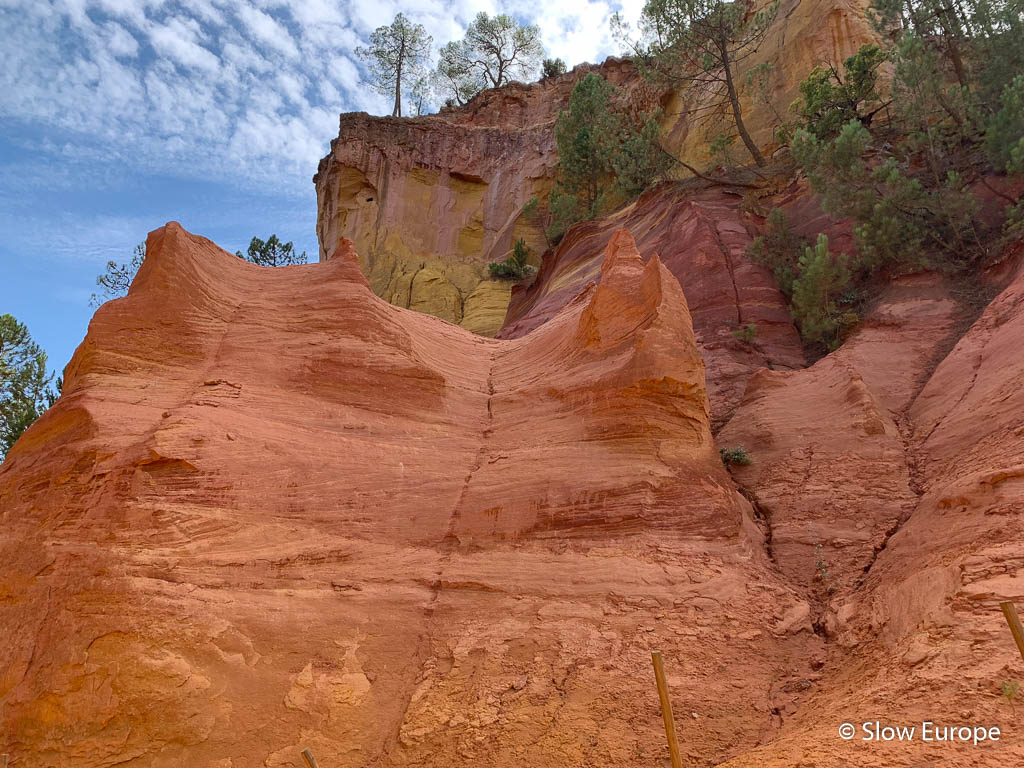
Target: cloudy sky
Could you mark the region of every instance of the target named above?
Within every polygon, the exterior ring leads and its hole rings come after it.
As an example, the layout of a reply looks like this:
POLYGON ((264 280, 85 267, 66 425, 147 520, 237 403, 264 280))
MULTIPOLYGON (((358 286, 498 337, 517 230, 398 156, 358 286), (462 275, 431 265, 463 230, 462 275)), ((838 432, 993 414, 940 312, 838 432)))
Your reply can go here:
POLYGON ((599 60, 617 51, 609 33, 609 17, 618 10, 635 19, 643 0, 418 0, 0 0, 0 301, 0 313, 15 314, 49 353, 51 367, 62 368, 84 335, 91 312, 87 303, 107 259, 126 260, 147 232, 173 219, 230 250, 244 249, 252 235, 267 237, 272 231, 316 258, 315 203, 311 177, 337 131, 338 113, 356 110, 390 115, 390 102, 365 87, 353 49, 400 11, 428 28, 436 46, 460 37, 477 11, 503 12, 540 27, 546 50, 570 64, 599 60))

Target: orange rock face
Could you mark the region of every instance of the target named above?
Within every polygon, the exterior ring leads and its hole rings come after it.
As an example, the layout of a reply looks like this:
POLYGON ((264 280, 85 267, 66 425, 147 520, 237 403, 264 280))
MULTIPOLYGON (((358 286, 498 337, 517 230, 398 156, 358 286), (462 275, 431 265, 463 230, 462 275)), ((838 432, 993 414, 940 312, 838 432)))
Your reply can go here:
POLYGON ((889 288, 857 333, 836 352, 806 370, 786 373, 762 372, 755 376, 732 420, 719 435, 721 444, 745 444, 755 461, 735 473, 743 490, 770 521, 772 556, 792 586, 803 584, 816 624, 827 640, 828 659, 815 686, 769 745, 727 763, 731 766, 877 766, 906 765, 996 766, 1021 764, 1024 755, 1011 702, 1001 696, 1003 683, 1020 678, 1020 659, 998 605, 1004 599, 1024 603, 1020 541, 1024 540, 1024 398, 1018 386, 1024 364, 1020 343, 1024 329, 1024 268, 1018 267, 1016 276, 947 354, 959 334, 957 305, 937 278, 905 277, 889 288), (1003 738, 980 746, 922 741, 922 722, 999 727, 1003 738), (861 722, 917 725, 914 744, 864 743, 861 722), (842 722, 857 723, 856 739, 844 744, 835 734, 842 722))
POLYGON ((784 370, 806 366, 800 341, 787 306, 770 273, 747 258, 745 251, 757 230, 739 209, 740 197, 721 191, 694 191, 668 185, 647 193, 632 205, 607 217, 574 225, 545 262, 535 280, 525 289, 515 289, 500 337, 515 337, 528 333, 552 317, 589 280, 602 280, 600 246, 616 227, 627 227, 636 235, 642 251, 656 253, 684 287, 698 343, 709 370, 708 381, 715 427, 725 422, 740 399, 749 376, 764 365, 784 370), (737 339, 733 334, 751 324, 756 325, 756 346, 737 339))
POLYGON ((781 684, 807 675, 821 641, 809 631, 807 603, 781 580, 765 553, 762 534, 717 458, 703 371, 682 289, 656 255, 643 262, 628 232, 610 236, 597 285, 590 285, 535 332, 515 340, 488 340, 429 316, 393 307, 371 294, 349 242, 325 263, 273 270, 248 265, 172 223, 150 235, 147 259, 128 297, 101 307, 66 373, 64 396, 17 444, 0 470, 2 619, 7 639, 0 647, 3 750, 20 766, 298 766, 305 746, 325 765, 648 765, 663 749, 648 652, 663 649, 692 755, 720 761, 756 745, 774 731, 781 684))
MULTIPOLYGON (((737 135, 729 157, 709 157, 709 147, 718 136, 735 133, 729 117, 715 107, 722 95, 698 94, 691 103, 669 89, 646 83, 628 59, 610 58, 598 65, 581 65, 562 76, 485 91, 464 106, 413 119, 342 115, 338 135, 314 177, 318 203, 317 229, 321 259, 327 258, 340 236, 353 240, 373 291, 394 304, 437 316, 489 337, 499 332, 509 300, 509 284, 489 279, 487 264, 505 260, 520 237, 532 251, 531 263, 538 265, 547 245, 541 220, 523 215, 523 208, 533 196, 545 202, 558 164, 553 127, 560 110, 566 109, 573 86, 592 70, 619 88, 617 107, 638 114, 659 111, 664 147, 694 167, 750 162, 737 135)), ((817 65, 840 64, 863 44, 878 42, 867 16, 868 0, 783 0, 766 38, 744 60, 737 84, 744 122, 755 143, 767 154, 776 146, 775 132, 799 95, 799 85, 817 65)), ((768 0, 757 0, 754 7, 768 7, 768 0)))

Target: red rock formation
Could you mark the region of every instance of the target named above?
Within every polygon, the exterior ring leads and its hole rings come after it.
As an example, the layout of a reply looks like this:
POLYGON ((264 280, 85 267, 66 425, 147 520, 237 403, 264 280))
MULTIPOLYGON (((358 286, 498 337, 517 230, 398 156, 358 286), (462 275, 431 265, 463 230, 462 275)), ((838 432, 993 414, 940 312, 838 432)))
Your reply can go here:
POLYGON ((773 744, 727 763, 731 766, 890 766, 896 764, 999 766, 1021 763, 1024 748, 1014 736, 1017 720, 1008 701, 1000 698, 1002 682, 1020 678, 1020 660, 997 604, 1002 600, 1024 601, 1021 541, 1024 536, 1024 399, 1019 386, 1024 362, 1019 341, 1024 333, 1024 272, 1023 268, 931 374, 957 332, 956 306, 938 280, 926 277, 906 278, 890 288, 859 331, 837 352, 804 371, 755 375, 733 419, 718 436, 724 444, 745 443, 754 463, 735 471, 741 485, 771 521, 773 557, 793 585, 803 589, 829 642, 828 661, 804 702, 792 710, 773 744), (983 746, 922 742, 920 724, 924 721, 1001 727, 1003 739, 983 746), (864 744, 862 730, 847 744, 835 735, 840 723, 869 721, 917 725, 914 744, 864 744))
POLYGON ((643 263, 628 233, 611 237, 600 279, 529 336, 509 341, 488 340, 426 315, 395 308, 371 294, 349 242, 325 263, 277 269, 250 266, 172 223, 149 236, 147 258, 128 297, 103 305, 67 371, 63 398, 13 447, 0 471, 2 621, 8 640, 0 646, 0 751, 13 754, 13 765, 85 767, 108 765, 299 766, 299 749, 310 746, 322 765, 648 765, 663 749, 648 651, 665 650, 688 751, 694 760, 721 762, 771 735, 785 682, 806 678, 820 641, 809 633, 807 605, 783 584, 764 553, 762 537, 721 465, 711 436, 703 374, 683 291, 657 256, 643 263))
POLYGON ((739 208, 740 197, 721 190, 696 191, 681 186, 665 185, 645 194, 636 203, 609 216, 575 225, 547 258, 538 276, 527 289, 514 291, 505 324, 498 337, 513 338, 529 332, 551 318, 589 280, 601 280, 599 246, 617 227, 626 227, 636 234, 642 251, 656 253, 684 287, 698 343, 708 367, 708 382, 715 425, 723 424, 740 399, 748 377, 763 365, 785 370, 807 365, 788 307, 769 272, 744 256, 754 230, 739 208), (756 344, 743 343, 732 335, 752 322, 757 327, 756 344))

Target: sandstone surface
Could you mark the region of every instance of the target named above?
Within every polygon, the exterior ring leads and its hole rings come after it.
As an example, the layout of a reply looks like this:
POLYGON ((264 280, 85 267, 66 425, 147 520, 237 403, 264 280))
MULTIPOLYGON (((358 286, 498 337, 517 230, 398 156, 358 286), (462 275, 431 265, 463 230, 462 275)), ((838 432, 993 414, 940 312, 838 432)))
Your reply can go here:
POLYGON ((1020 578, 1024 514, 1024 411, 1020 389, 1024 327, 1024 270, 1019 263, 1009 284, 947 354, 959 334, 959 309, 937 277, 905 277, 890 287, 861 329, 838 351, 806 370, 788 373, 763 372, 752 378, 743 401, 719 437, 722 444, 745 443, 754 463, 734 471, 741 487, 768 521, 773 559, 795 587, 801 586, 814 612, 813 620, 828 641, 823 678, 789 716, 773 743, 726 763, 730 766, 888 766, 897 765, 1000 766, 1020 763, 1024 755, 1011 702, 1001 696, 1003 682, 1020 678, 1020 660, 998 606, 1002 600, 1024 601, 1024 583, 1020 578), (1003 739, 980 746, 921 741, 922 721, 999 726, 1003 739), (840 723, 872 721, 918 725, 914 744, 864 744, 860 729, 855 740, 844 744, 835 734, 840 723))
POLYGON ((631 97, 643 87, 629 62, 612 58, 598 66, 582 65, 564 76, 482 92, 468 106, 418 118, 400 119, 354 114, 341 115, 339 135, 314 176, 318 203, 317 232, 323 261, 340 236, 353 240, 373 291, 393 304, 431 314, 491 337, 501 326, 508 300, 509 283, 490 279, 486 264, 507 259, 515 241, 523 237, 532 251, 535 265, 547 247, 542 222, 522 216, 522 208, 533 195, 545 200, 557 161, 552 128, 576 81, 595 70, 612 83, 625 84, 631 97))
POLYGON ((801 344, 785 300, 768 270, 746 258, 745 251, 757 231, 753 222, 741 211, 741 196, 720 189, 700 190, 669 184, 653 189, 631 205, 607 217, 574 225, 546 260, 540 272, 528 287, 515 289, 500 338, 523 336, 555 315, 567 301, 589 281, 601 279, 600 245, 616 228, 625 227, 634 233, 643 251, 655 253, 683 285, 700 349, 708 368, 708 384, 715 427, 723 424, 739 401, 749 376, 760 367, 791 369, 806 366, 801 344), (736 338, 733 334, 751 324, 756 326, 756 340, 750 344, 736 338))
POLYGON ((692 759, 719 763, 765 740, 778 725, 774 712, 793 696, 783 683, 805 678, 821 641, 808 630, 806 601, 784 583, 766 555, 761 532, 717 457, 700 359, 683 291, 656 255, 644 262, 626 231, 609 237, 600 278, 533 333, 515 340, 489 340, 427 315, 397 308, 372 295, 348 240, 325 263, 275 269, 251 266, 171 223, 149 236, 146 259, 128 297, 102 306, 68 369, 62 399, 21 438, 0 470, 2 620, 8 638, 0 648, 0 747, 16 766, 300 766, 299 749, 310 747, 322 765, 648 765, 663 753, 657 698, 650 679, 649 650, 663 649, 692 759))

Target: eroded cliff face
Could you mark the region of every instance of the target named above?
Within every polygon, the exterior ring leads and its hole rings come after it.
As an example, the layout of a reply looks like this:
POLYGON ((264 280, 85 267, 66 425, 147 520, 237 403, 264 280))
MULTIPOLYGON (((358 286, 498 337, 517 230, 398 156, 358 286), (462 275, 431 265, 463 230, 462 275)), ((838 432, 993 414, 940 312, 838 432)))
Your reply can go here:
MULTIPOLYGON (((503 324, 510 297, 510 283, 490 280, 486 264, 507 259, 516 240, 523 238, 531 250, 534 265, 548 248, 542 221, 522 216, 522 208, 533 195, 545 201, 557 163, 553 127, 559 111, 567 106, 572 87, 591 70, 620 87, 620 104, 637 113, 661 108, 665 146, 693 166, 707 167, 709 142, 724 129, 722 116, 708 110, 707 100, 684 103, 677 94, 645 84, 629 61, 612 58, 597 66, 583 65, 560 77, 483 92, 467 106, 424 117, 399 119, 353 114, 341 115, 339 134, 314 177, 318 202, 317 228, 321 259, 326 259, 340 236, 353 240, 373 291, 393 304, 431 314, 486 336, 494 336, 503 324)), ((753 81, 740 83, 741 100, 747 126, 756 143, 767 153, 775 146, 774 132, 799 94, 798 85, 817 64, 840 62, 877 37, 864 16, 866 0, 784 0, 768 36, 744 64, 761 73, 753 81)), ((741 142, 735 141, 737 160, 744 161, 741 142)), ((633 230, 639 239, 647 233, 633 230)))
POLYGON ((149 236, 145 263, 128 297, 103 305, 67 371, 63 397, 18 443, 0 470, 2 620, 9 638, 0 648, 3 750, 19 765, 76 767, 111 765, 299 766, 299 749, 310 746, 322 765, 647 765, 662 738, 648 673, 650 647, 683 661, 670 671, 681 713, 701 724, 687 741, 692 753, 721 761, 773 733, 779 681, 805 677, 822 644, 806 624, 807 604, 775 573, 750 510, 721 465, 711 433, 704 373, 683 291, 657 255, 644 262, 627 232, 612 233, 606 244, 601 283, 587 287, 532 335, 516 340, 489 340, 429 316, 392 306, 372 294, 348 240, 325 263, 279 269, 254 268, 172 223, 149 236), (743 669, 743 701, 716 669, 743 669))
POLYGON ((612 83, 625 84, 630 95, 642 87, 628 62, 612 59, 597 67, 582 66, 567 75, 528 85, 515 84, 481 94, 468 106, 414 119, 381 118, 360 114, 342 114, 339 134, 315 176, 318 202, 317 231, 324 260, 340 236, 352 239, 374 292, 394 304, 437 316, 485 336, 493 336, 502 324, 509 297, 510 282, 489 279, 487 263, 506 260, 516 240, 523 238, 531 249, 535 265, 547 247, 541 223, 522 216, 522 208, 531 197, 546 198, 556 162, 553 124, 577 80, 595 70, 612 83))
POLYGON ((990 744, 866 744, 837 738, 840 722, 983 724, 1014 733, 1016 715, 999 694, 1020 664, 997 607, 999 600, 1024 600, 1019 542, 1024 532, 1024 403, 1021 396, 1024 266, 1011 252, 998 298, 965 330, 963 308, 937 276, 907 276, 892 284, 844 347, 807 368, 755 372, 715 441, 707 387, 727 367, 705 368, 686 297, 664 257, 643 258, 626 230, 608 230, 595 278, 547 305, 548 319, 520 338, 491 340, 374 297, 348 240, 325 263, 273 270, 254 267, 171 224, 150 236, 147 259, 128 297, 101 307, 67 371, 64 395, 19 441, 0 470, 0 617, 10 632, 0 650, 1 749, 23 765, 88 767, 110 765, 300 766, 303 747, 329 765, 650 765, 664 750, 648 652, 663 650, 686 754, 698 766, 1009 765, 1024 757, 1017 739, 990 744), (754 463, 726 475, 716 448, 745 445, 754 463))
POLYGON ((763 458, 736 472, 741 487, 771 521, 773 558, 794 580, 808 584, 816 621, 830 644, 822 682, 784 726, 775 742, 727 765, 791 766, 807 759, 816 765, 888 766, 905 762, 979 766, 1017 764, 1024 758, 1024 746, 1014 737, 980 748, 917 742, 913 748, 852 743, 843 751, 833 747, 834 730, 840 722, 963 722, 992 724, 1008 735, 1018 728, 1012 709, 1001 695, 1001 682, 1019 677, 1020 661, 998 607, 1000 600, 1024 600, 1020 543, 1024 531, 1024 410, 1019 385, 1022 357, 1024 270, 1017 261, 1008 285, 961 337, 959 309, 940 280, 928 276, 906 277, 890 287, 862 328, 837 352, 804 371, 758 374, 720 439, 743 442, 763 458))
POLYGON ((590 281, 602 281, 599 245, 621 226, 636 233, 642 250, 658 254, 668 269, 684 284, 698 345, 709 370, 708 382, 715 428, 724 423, 739 401, 749 376, 763 366, 783 370, 805 367, 806 360, 786 302, 769 271, 747 258, 744 252, 758 230, 752 218, 741 210, 741 196, 726 190, 698 190, 680 185, 665 185, 643 195, 637 202, 607 217, 574 225, 553 252, 549 253, 539 274, 528 287, 515 289, 500 338, 513 338, 527 334, 554 316, 569 299, 590 281), (752 323, 757 327, 757 345, 738 340, 733 333, 752 323))

